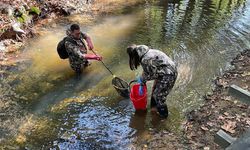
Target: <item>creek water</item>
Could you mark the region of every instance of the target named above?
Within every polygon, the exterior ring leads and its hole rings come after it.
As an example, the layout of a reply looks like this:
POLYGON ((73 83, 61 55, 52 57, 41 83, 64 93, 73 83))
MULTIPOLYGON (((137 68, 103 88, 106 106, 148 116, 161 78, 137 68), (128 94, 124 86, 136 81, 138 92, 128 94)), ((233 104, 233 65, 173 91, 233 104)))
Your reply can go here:
MULTIPOLYGON (((2 83, 2 93, 15 93, 16 96, 10 97, 13 101, 20 101, 23 109, 27 112, 23 120, 16 122, 13 118, 13 123, 19 125, 13 129, 8 129, 16 132, 7 137, 16 144, 31 149, 37 148, 48 149, 130 149, 135 141, 147 138, 149 130, 153 129, 160 130, 164 129, 179 134, 181 123, 186 111, 199 107, 203 101, 202 96, 211 90, 213 86, 212 82, 214 78, 230 67, 230 60, 240 52, 250 47, 250 0, 189 0, 171 1, 164 0, 157 2, 146 1, 142 5, 126 10, 122 14, 98 17, 95 22, 88 24, 80 23, 82 31, 86 32, 91 36, 95 46, 95 51, 104 57, 103 62, 118 76, 128 81, 135 79, 142 72, 141 68, 134 72, 129 69, 126 47, 130 44, 144 44, 163 51, 171 57, 178 65, 178 78, 174 87, 167 99, 170 115, 167 120, 161 122, 156 114, 151 114, 150 111, 136 113, 130 100, 120 97, 111 85, 112 77, 100 62, 94 61, 83 73, 80 78, 76 78, 74 73, 69 66, 68 60, 60 60, 56 52, 56 45, 65 35, 65 29, 69 27, 67 23, 54 23, 53 27, 44 30, 40 36, 30 42, 24 49, 20 57, 27 60, 17 66, 18 69, 10 70, 7 77, 2 83)), ((81 20, 81 15, 75 15, 73 20, 81 20)), ((152 83, 148 82, 149 97, 152 83)), ((7 130, 7 127, 0 127, 7 130)), ((4 134, 4 130, 0 130, 4 134)))

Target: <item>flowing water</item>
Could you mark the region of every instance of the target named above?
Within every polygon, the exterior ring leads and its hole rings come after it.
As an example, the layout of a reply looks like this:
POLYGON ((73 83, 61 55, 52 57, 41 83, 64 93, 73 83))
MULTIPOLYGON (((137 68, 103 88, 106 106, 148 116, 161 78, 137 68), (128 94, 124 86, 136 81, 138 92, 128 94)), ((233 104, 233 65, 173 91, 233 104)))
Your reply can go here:
MULTIPOLYGON (((129 44, 145 44, 163 51, 173 58, 178 65, 179 75, 176 84, 167 99, 167 103, 170 110, 170 117, 163 122, 154 114, 142 112, 136 113, 129 99, 125 99, 119 96, 113 88, 111 84, 112 77, 100 62, 92 61, 92 65, 85 70, 80 78, 76 77, 70 68, 67 60, 60 60, 56 52, 57 43, 65 34, 66 24, 55 23, 53 27, 44 30, 40 36, 31 41, 20 56, 24 61, 11 70, 6 70, 8 76, 1 81, 1 91, 3 96, 22 104, 18 110, 26 110, 19 116, 14 116, 12 120, 4 119, 6 123, 1 123, 1 141, 10 148, 17 148, 13 144, 30 149, 59 149, 128 149, 133 148, 133 141, 148 138, 148 132, 151 128, 159 130, 166 129, 179 134, 181 122, 186 111, 199 107, 203 101, 202 96, 211 90, 213 79, 227 69, 231 67, 229 62, 241 51, 250 47, 250 0, 189 0, 171 1, 163 0, 158 2, 145 1, 145 4, 136 7, 117 15, 99 17, 96 21, 87 25, 80 22, 82 30, 88 33, 93 39, 96 52, 103 56, 105 64, 118 76, 128 81, 132 80, 141 73, 141 69, 135 72, 129 70, 126 48, 129 44)), ((80 21, 82 16, 73 16, 76 20, 80 21)), ((149 96, 152 83, 148 83, 149 96)))

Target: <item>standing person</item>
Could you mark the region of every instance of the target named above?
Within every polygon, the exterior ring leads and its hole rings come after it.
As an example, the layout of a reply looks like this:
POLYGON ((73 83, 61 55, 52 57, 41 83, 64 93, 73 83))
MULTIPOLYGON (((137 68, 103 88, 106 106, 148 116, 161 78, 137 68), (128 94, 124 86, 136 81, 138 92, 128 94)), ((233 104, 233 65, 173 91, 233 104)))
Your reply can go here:
POLYGON ((145 85, 147 81, 151 80, 155 80, 153 88, 152 87, 151 108, 152 110, 156 108, 159 113, 160 117, 167 118, 168 116, 168 110, 166 102, 165 104, 166 98, 167 96, 173 87, 177 77, 177 69, 175 64, 166 54, 159 50, 154 49, 150 49, 148 46, 144 45, 132 45, 128 47, 127 48, 127 52, 129 56, 129 62, 130 68, 131 70, 135 70, 140 65, 142 66, 143 72, 141 76, 140 77, 140 81, 142 81, 145 85))
POLYGON ((78 74, 80 74, 83 68, 87 67, 89 65, 89 61, 87 60, 96 60, 101 61, 102 59, 102 57, 98 55, 93 55, 87 54, 87 50, 93 50, 94 47, 90 38, 87 34, 81 32, 80 29, 79 25, 75 24, 72 24, 68 30, 66 31, 67 35, 67 39, 65 42, 65 47, 67 52, 69 56, 69 62, 72 69, 78 74))

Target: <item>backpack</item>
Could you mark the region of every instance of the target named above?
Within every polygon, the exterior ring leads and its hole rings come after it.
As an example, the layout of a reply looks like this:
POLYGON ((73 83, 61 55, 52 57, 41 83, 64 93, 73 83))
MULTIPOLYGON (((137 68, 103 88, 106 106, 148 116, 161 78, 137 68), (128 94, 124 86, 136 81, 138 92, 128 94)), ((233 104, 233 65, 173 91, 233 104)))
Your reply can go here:
POLYGON ((63 40, 60 41, 57 46, 57 52, 60 58, 63 59, 67 59, 69 56, 65 46, 65 42, 68 41, 75 44, 77 43, 71 38, 69 37, 64 37, 63 40))

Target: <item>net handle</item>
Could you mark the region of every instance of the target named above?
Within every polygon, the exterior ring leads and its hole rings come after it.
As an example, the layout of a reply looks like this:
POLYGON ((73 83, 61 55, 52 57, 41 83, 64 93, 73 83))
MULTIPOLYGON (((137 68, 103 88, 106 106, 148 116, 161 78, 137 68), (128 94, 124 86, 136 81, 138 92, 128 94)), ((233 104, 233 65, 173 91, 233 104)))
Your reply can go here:
MULTIPOLYGON (((114 75, 112 72, 106 65, 102 60, 100 60, 104 67, 110 72, 113 77, 114 75)), ((90 50, 96 55, 97 56, 96 52, 94 50, 90 50)))

